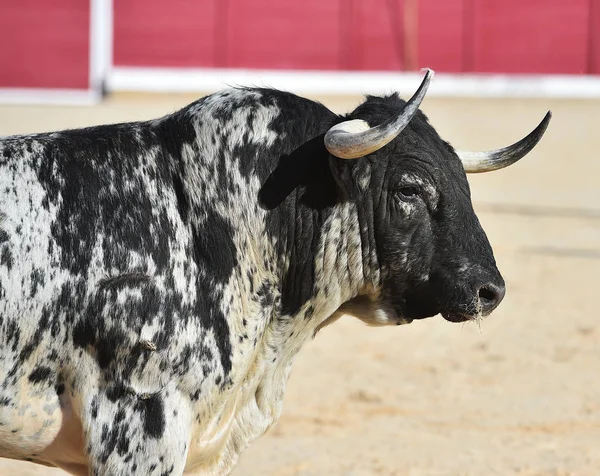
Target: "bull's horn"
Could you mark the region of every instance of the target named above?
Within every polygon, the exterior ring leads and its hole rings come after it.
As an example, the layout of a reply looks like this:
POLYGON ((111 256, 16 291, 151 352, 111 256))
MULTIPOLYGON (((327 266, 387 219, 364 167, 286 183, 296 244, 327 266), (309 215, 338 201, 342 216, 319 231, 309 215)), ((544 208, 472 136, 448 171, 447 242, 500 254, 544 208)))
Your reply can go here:
POLYGON ((525 137, 519 141, 509 146, 492 151, 484 152, 455 151, 461 160, 466 173, 478 173, 487 172, 500 169, 508 166, 516 162, 522 158, 534 148, 543 136, 552 116, 549 110, 545 117, 535 129, 525 137))
POLYGON ((371 127, 365 120, 349 120, 336 125, 329 129, 324 138, 326 148, 332 155, 344 159, 354 159, 362 157, 378 150, 397 137, 409 123, 416 113, 425 95, 434 72, 427 68, 425 76, 420 86, 412 98, 408 101, 400 114, 375 127, 371 127))

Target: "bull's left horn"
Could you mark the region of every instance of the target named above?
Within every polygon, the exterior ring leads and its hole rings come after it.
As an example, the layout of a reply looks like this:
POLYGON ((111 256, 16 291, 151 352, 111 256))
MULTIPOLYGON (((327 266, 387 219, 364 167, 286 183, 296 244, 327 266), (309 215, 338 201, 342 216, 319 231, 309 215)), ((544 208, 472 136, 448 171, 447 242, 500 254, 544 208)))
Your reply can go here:
POLYGON ((543 136, 546 130, 552 116, 549 110, 545 117, 535 129, 523 139, 509 146, 496 150, 484 152, 455 151, 461 160, 466 173, 478 173, 487 172, 500 169, 508 166, 516 162, 522 158, 534 148, 543 136))
POLYGON ((402 132, 417 112, 434 74, 433 70, 427 69, 425 76, 420 86, 412 98, 408 101, 400 114, 396 117, 391 118, 376 127, 370 127, 367 122, 359 119, 346 121, 331 127, 324 138, 326 148, 334 156, 344 159, 354 159, 362 157, 378 150, 387 144, 402 132))

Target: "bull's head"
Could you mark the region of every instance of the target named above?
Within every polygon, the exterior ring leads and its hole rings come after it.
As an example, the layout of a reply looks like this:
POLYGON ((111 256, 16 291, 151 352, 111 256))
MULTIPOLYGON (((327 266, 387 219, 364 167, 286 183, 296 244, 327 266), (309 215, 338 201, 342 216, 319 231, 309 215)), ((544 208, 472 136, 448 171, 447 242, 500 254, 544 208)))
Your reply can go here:
POLYGON ((339 185, 368 218, 361 225, 373 239, 375 243, 378 266, 381 271, 379 289, 356 298, 342 306, 341 311, 353 314, 372 324, 385 324, 423 318, 440 313, 449 321, 463 321, 490 314, 499 304, 505 295, 505 283, 497 268, 491 247, 473 209, 466 173, 486 172, 506 167, 526 155, 542 137, 551 117, 549 112, 533 132, 513 145, 490 152, 460 152, 441 139, 418 108, 425 95, 433 73, 429 70, 415 95, 406 103, 395 96, 383 98, 370 98, 349 115, 347 120, 332 127, 325 136, 325 146, 332 156, 331 165, 339 185))

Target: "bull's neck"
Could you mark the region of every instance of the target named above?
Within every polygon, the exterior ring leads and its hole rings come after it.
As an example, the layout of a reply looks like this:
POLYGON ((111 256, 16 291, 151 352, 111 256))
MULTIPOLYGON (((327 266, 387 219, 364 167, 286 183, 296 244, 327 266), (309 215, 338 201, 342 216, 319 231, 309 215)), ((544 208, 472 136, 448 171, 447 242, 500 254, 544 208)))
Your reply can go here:
POLYGON ((356 206, 348 201, 321 211, 309 213, 299 207, 294 207, 295 213, 282 217, 282 228, 289 238, 285 242, 283 253, 285 263, 281 277, 282 305, 282 315, 303 317, 318 326, 336 311, 343 303, 376 286, 379 280, 379 273, 375 255, 369 247, 361 228, 356 206))

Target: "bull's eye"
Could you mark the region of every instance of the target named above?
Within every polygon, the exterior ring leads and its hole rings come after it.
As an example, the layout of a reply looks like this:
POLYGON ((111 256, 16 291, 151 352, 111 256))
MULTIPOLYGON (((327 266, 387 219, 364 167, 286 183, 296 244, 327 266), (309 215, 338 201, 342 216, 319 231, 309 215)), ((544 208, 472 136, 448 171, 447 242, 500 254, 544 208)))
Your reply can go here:
POLYGON ((417 197, 420 193, 419 187, 410 185, 405 185, 407 186, 403 186, 398 189, 398 195, 402 198, 413 198, 417 197))

